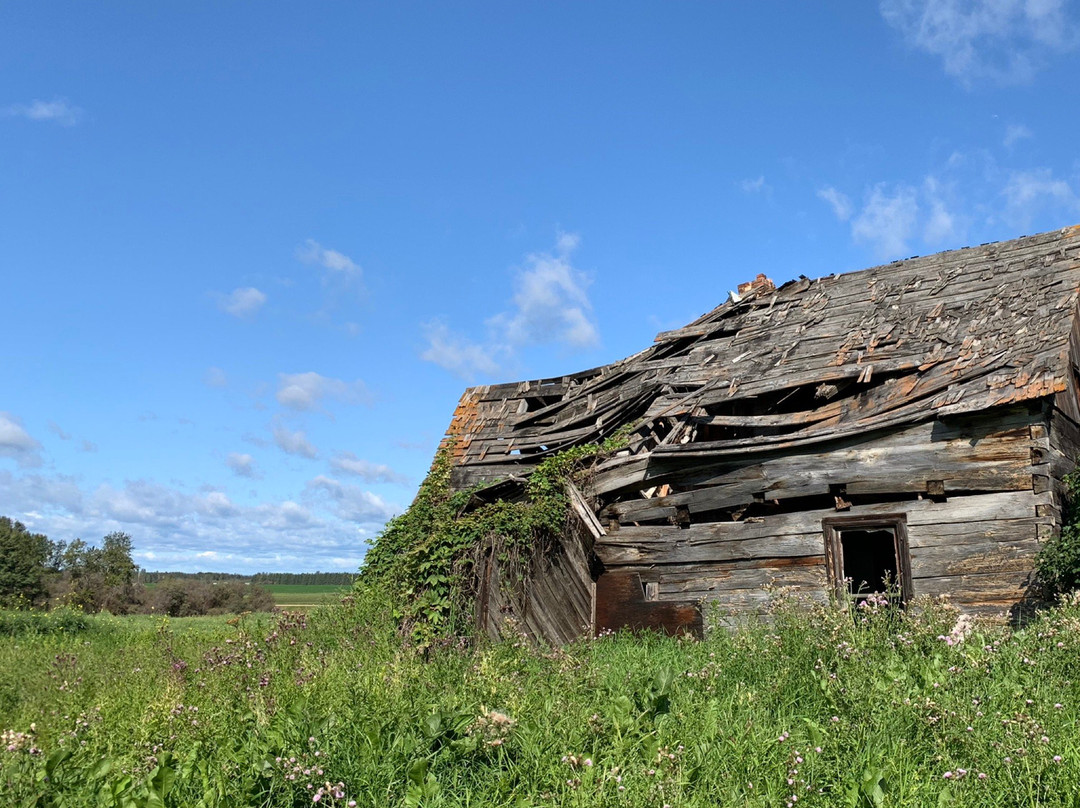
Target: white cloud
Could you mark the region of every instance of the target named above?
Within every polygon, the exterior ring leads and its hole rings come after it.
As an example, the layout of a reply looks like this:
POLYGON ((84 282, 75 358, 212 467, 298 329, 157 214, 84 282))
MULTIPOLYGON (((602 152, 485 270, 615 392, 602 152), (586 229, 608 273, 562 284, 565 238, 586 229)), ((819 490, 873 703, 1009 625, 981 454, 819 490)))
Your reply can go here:
POLYGON ((265 527, 287 530, 309 528, 319 524, 309 510, 291 500, 287 500, 279 504, 259 506, 256 511, 260 524, 265 527))
POLYGON ((243 287, 235 289, 230 293, 217 295, 219 309, 240 319, 253 317, 265 303, 267 298, 266 294, 254 287, 243 287))
POLYGON ((1065 180, 1055 177, 1050 169, 1042 168, 1028 171, 1012 171, 1002 192, 1005 202, 1004 219, 1015 227, 1027 228, 1036 216, 1046 211, 1063 211, 1074 217, 1080 212, 1080 200, 1070 184, 1065 180))
POLYGON ((355 486, 346 484, 320 474, 307 483, 310 492, 327 496, 333 502, 336 515, 347 521, 361 523, 369 523, 375 521, 384 521, 397 514, 397 509, 375 494, 355 486))
MULTIPOLYGON (((1072 174, 1061 175, 1046 167, 1017 170, 1001 165, 993 152, 984 149, 968 152, 954 151, 917 184, 899 183, 879 183, 866 189, 863 204, 850 223, 853 241, 870 247, 877 259, 895 259, 977 243, 1013 238, 1026 232, 1049 230, 1080 220, 1080 163, 1074 164, 1072 174)), ((848 199, 841 192, 836 191, 836 198, 848 199)))
POLYGON ((36 99, 27 104, 14 104, 7 107, 4 112, 7 116, 24 118, 28 120, 40 122, 53 122, 66 127, 74 126, 81 119, 83 111, 62 98, 56 98, 50 101, 36 99))
POLYGON ((435 320, 422 325, 422 329, 428 345, 420 354, 422 360, 436 364, 466 380, 472 380, 478 375, 494 376, 499 374, 503 368, 498 358, 507 356, 507 348, 493 343, 481 344, 473 342, 464 336, 452 331, 442 322, 435 320))
POLYGON ((341 451, 330 460, 330 467, 336 472, 359 477, 368 483, 383 482, 403 484, 408 484, 408 478, 386 465, 373 463, 369 461, 358 457, 353 452, 341 451))
POLYGON ((21 419, 10 413, 0 411, 0 457, 13 458, 20 467, 33 467, 40 466, 42 462, 40 455, 41 444, 26 432, 22 425, 21 419))
POLYGON ((935 248, 954 245, 965 236, 961 218, 951 210, 944 197, 946 189, 936 177, 930 176, 924 180, 922 191, 930 211, 923 225, 923 241, 928 245, 935 248))
POLYGON ((558 237, 556 253, 534 253, 526 257, 525 265, 518 274, 512 311, 494 316, 489 322, 510 344, 519 345, 561 342, 573 347, 592 347, 599 342, 598 332, 591 318, 591 304, 586 291, 589 281, 585 275, 573 267, 569 255, 579 242, 577 238, 569 239, 565 233, 558 237))
POLYGON ((764 176, 761 175, 754 179, 745 179, 739 182, 739 186, 743 192, 750 194, 762 194, 767 195, 771 193, 772 187, 767 184, 764 176))
POLYGON ((1033 133, 1027 126, 1020 124, 1012 124, 1007 127, 1003 141, 1003 145, 1008 148, 1014 146, 1019 140, 1029 139, 1033 137, 1033 133))
POLYGON ((76 478, 67 475, 47 476, 36 474, 17 476, 7 471, 0 471, 0 502, 4 503, 4 515, 13 515, 7 511, 44 511, 51 512, 57 509, 73 514, 82 514, 84 507, 84 497, 76 478))
POLYGON ((249 454, 232 452, 226 458, 226 465, 238 476, 253 479, 257 479, 261 476, 255 466, 253 457, 249 454))
POLYGON ((209 367, 203 377, 203 382, 206 386, 214 388, 222 388, 227 386, 228 382, 228 377, 224 370, 218 367, 209 367))
POLYGON ((276 394, 276 399, 281 405, 294 410, 311 411, 319 409, 322 400, 328 398, 339 400, 349 404, 370 403, 371 397, 362 381, 346 382, 339 379, 323 376, 315 372, 307 372, 295 374, 279 374, 279 388, 276 394))
POLYGON ((902 183, 889 190, 885 184, 878 184, 871 190, 861 211, 851 222, 852 236, 857 243, 869 244, 879 259, 905 257, 910 254, 908 244, 915 231, 919 208, 915 189, 902 183))
POLYGON ((211 488, 196 494, 147 480, 126 481, 122 486, 102 485, 84 492, 76 478, 35 474, 19 475, 0 469, 0 498, 6 514, 55 539, 69 539, 79 536, 91 541, 117 529, 133 535, 135 560, 154 569, 196 571, 211 568, 250 573, 262 570, 308 571, 334 569, 355 570, 361 562, 365 544, 398 509, 375 496, 327 479, 306 484, 297 497, 248 505, 237 504, 224 491, 211 488))
POLYGON ((275 443, 280 449, 288 454, 313 459, 318 456, 318 450, 307 439, 303 431, 292 432, 281 424, 273 426, 273 435, 275 443))
POLYGON ((303 245, 296 250, 296 257, 303 263, 320 266, 333 273, 338 273, 358 279, 362 272, 362 268, 348 256, 338 251, 325 248, 314 239, 307 239, 303 245))
POLYGON ((1043 65, 1050 54, 1069 50, 1077 44, 1077 25, 1067 12, 1065 0, 881 0, 880 10, 887 23, 900 32, 909 45, 942 59, 945 72, 967 86, 980 79, 990 79, 1003 83, 1028 82, 1043 65))
POLYGON ((599 333, 592 315, 592 306, 587 291, 590 280, 572 265, 570 256, 580 243, 579 235, 559 231, 554 251, 528 254, 515 279, 515 291, 510 308, 488 319, 485 324, 488 332, 486 341, 477 342, 454 331, 437 318, 421 325, 428 345, 421 351, 421 358, 439 365, 466 379, 471 379, 476 375, 500 375, 516 356, 517 350, 526 346, 555 343, 578 349, 591 348, 599 343, 599 333))
POLYGON ((48 430, 57 436, 60 440, 67 441, 71 439, 72 434, 62 429, 56 422, 49 420, 47 423, 48 430))
POLYGON ((837 218, 841 221, 847 221, 851 218, 853 211, 853 207, 849 198, 844 194, 835 188, 830 186, 826 186, 817 192, 817 196, 830 205, 837 218))

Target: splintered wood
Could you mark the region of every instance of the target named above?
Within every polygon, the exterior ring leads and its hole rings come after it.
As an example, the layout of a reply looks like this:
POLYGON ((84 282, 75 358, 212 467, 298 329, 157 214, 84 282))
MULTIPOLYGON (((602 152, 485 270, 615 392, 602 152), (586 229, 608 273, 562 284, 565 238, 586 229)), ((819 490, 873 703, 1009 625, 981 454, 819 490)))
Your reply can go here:
MULTIPOLYGON (((1076 378, 1080 328, 1076 314, 1080 267, 1080 227, 915 259, 815 280, 801 278, 776 288, 764 275, 688 326, 658 335, 653 346, 617 363, 562 377, 472 388, 464 393, 447 435, 453 446, 452 484, 461 488, 527 474, 539 461, 560 451, 629 430, 627 448, 600 464, 588 490, 572 492, 573 557, 586 568, 563 593, 554 566, 529 608, 553 610, 560 597, 577 603, 564 623, 580 620, 591 597, 585 631, 610 626, 623 614, 629 624, 661 620, 663 603, 675 604, 670 631, 687 628, 685 606, 707 600, 733 611, 755 609, 767 600, 769 586, 793 586, 818 597, 845 587, 826 566, 822 519, 906 513, 908 541, 897 567, 911 570, 908 597, 921 594, 945 595, 970 611, 1002 611, 1032 596, 1032 564, 1040 545, 1060 527, 1064 474, 1073 468, 1080 440, 1076 378)), ((535 617, 535 635, 566 638, 568 625, 549 633, 535 617)))

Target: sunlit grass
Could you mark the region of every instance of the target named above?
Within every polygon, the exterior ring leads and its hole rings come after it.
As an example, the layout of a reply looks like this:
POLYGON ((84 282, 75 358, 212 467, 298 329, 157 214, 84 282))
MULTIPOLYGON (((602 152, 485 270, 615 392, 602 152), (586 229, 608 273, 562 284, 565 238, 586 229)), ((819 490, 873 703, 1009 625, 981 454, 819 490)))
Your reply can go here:
POLYGON ((617 635, 558 649, 535 649, 523 642, 448 644, 422 656, 400 644, 386 608, 374 597, 299 615, 228 618, 93 618, 84 633, 0 638, 0 729, 9 733, 0 751, 0 794, 12 795, 5 803, 76 806, 223 805, 331 805, 616 806, 795 806, 1073 805, 1080 776, 1080 667, 1080 606, 1063 606, 1023 631, 959 623, 954 612, 938 606, 903 615, 872 607, 853 616, 796 603, 778 604, 770 623, 711 633, 703 642, 617 635))

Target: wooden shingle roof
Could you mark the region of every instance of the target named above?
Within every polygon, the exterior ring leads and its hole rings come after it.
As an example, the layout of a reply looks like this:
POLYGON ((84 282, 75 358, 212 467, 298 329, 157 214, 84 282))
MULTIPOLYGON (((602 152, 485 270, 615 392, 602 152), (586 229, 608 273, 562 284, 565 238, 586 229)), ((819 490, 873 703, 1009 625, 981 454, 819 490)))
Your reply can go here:
POLYGON ((1080 284, 1080 225, 1034 236, 906 260, 851 273, 791 281, 776 289, 768 282, 754 284, 740 300, 734 297, 685 327, 660 334, 652 347, 619 362, 564 377, 471 388, 464 393, 450 428, 459 485, 523 471, 553 452, 608 436, 621 427, 632 429, 631 453, 706 453, 713 457, 779 449, 830 440, 845 435, 1044 397, 1065 390, 1071 372, 1070 351, 1077 339, 1077 291, 1080 284))

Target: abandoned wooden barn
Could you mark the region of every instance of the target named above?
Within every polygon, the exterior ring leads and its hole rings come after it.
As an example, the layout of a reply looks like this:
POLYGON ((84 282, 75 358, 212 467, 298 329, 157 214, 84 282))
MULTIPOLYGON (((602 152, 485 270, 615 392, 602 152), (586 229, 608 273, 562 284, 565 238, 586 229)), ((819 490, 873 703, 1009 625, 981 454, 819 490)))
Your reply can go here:
MULTIPOLYGON (((573 490, 574 520, 559 549, 534 573, 514 616, 530 634, 555 642, 626 625, 668 629, 700 626, 702 604, 715 601, 723 612, 752 612, 768 599, 770 586, 793 587, 813 598, 864 596, 893 581, 904 598, 939 594, 971 613, 1002 613, 1023 605, 1033 594, 1033 562, 1042 543, 1060 528, 1064 475, 1073 468, 1080 440, 1078 287, 1080 280, 1080 227, 897 262, 853 273, 790 281, 777 288, 764 275, 688 326, 658 335, 653 346, 620 362, 563 377, 470 388, 463 394, 449 430, 455 488, 492 483, 486 497, 502 496, 542 458, 629 428, 629 447, 601 463, 584 491, 573 490)), ((494 635, 512 607, 501 591, 497 559, 486 561, 477 618, 494 635)))

